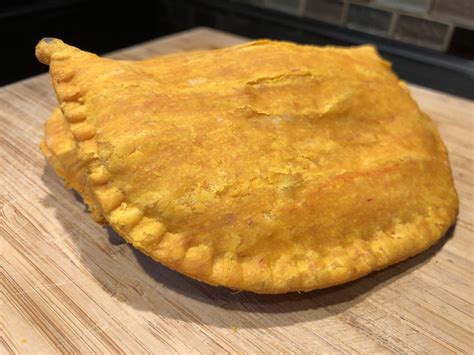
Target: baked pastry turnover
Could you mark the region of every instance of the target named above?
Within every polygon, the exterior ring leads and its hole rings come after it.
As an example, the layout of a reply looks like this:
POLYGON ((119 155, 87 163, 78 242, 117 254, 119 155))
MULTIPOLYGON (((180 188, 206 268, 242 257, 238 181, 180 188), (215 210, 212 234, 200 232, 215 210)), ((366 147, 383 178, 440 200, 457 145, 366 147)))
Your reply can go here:
POLYGON ((68 45, 57 39, 46 38, 37 45, 36 54, 41 62, 49 65, 52 82, 60 106, 47 121, 42 149, 58 174, 84 197, 96 221, 109 224, 132 245, 159 262, 184 274, 211 284, 260 293, 280 293, 311 290, 347 282, 421 252, 439 240, 455 221, 458 205, 446 150, 434 125, 411 98, 407 89, 372 47, 341 48, 308 46, 262 40, 219 50, 175 54, 137 62, 106 59, 68 45))

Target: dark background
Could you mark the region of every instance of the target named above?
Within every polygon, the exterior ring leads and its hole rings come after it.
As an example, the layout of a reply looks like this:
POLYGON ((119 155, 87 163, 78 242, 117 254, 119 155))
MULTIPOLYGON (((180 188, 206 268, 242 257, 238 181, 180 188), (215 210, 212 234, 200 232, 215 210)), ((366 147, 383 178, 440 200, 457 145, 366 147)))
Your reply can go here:
MULTIPOLYGON (((439 90, 474 99, 474 31, 468 26, 455 26, 446 22, 450 37, 450 43, 443 47, 415 41, 416 45, 401 41, 386 34, 377 32, 377 25, 386 26, 379 20, 392 15, 389 11, 375 10, 369 2, 374 0, 362 1, 363 5, 358 5, 357 0, 325 1, 317 0, 314 4, 321 6, 322 11, 337 9, 335 5, 348 7, 347 1, 355 1, 350 8, 350 16, 360 16, 360 8, 371 11, 366 19, 362 15, 362 26, 352 26, 346 19, 347 25, 318 19, 318 16, 304 16, 295 13, 291 6, 299 4, 298 0, 274 0, 275 7, 265 5, 269 0, 240 1, 234 0, 137 0, 124 2, 120 1, 64 0, 2 0, 0 5, 1 65, 0 86, 47 71, 46 67, 38 63, 34 56, 34 46, 43 37, 57 37, 80 48, 100 54, 165 35, 198 26, 207 26, 254 38, 263 37, 296 41, 302 43, 348 45, 367 43, 375 44, 383 56, 393 62, 394 70, 405 80, 439 90), (380 11, 379 18, 372 16, 375 11, 380 11)), ((442 0, 423 0, 429 3, 442 0)), ((306 0, 306 6, 313 0, 306 0)))

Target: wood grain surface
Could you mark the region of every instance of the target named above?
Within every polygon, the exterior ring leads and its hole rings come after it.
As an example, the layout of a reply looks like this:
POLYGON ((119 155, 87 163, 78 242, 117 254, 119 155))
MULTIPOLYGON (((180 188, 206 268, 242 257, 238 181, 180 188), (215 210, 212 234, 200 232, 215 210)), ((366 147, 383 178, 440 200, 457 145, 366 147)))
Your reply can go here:
MULTIPOLYGON (((134 353, 313 352, 473 353, 473 140, 473 102, 411 85, 413 96, 437 124, 447 145, 461 202, 459 218, 455 229, 432 249, 404 262, 349 284, 309 293, 266 296, 211 287, 175 273, 135 251, 113 232, 94 223, 74 193, 64 188, 63 183, 46 163, 37 146, 43 134, 42 124, 56 104, 48 75, 41 75, 0 89, 0 353, 134 353)), ((222 47, 242 42, 242 38, 208 29, 201 28, 146 43, 114 54, 115 58, 140 59, 171 52, 222 47)))

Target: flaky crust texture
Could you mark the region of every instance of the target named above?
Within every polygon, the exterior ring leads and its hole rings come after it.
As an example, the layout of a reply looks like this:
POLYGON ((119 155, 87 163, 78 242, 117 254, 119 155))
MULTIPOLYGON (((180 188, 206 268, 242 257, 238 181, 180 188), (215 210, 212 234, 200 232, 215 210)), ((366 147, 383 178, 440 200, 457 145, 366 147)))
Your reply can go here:
POLYGON ((58 173, 85 197, 97 220, 104 219, 130 243, 146 254, 177 271, 210 284, 262 293, 278 293, 313 290, 349 281, 423 251, 437 241, 455 221, 458 204, 445 147, 430 119, 420 111, 406 89, 372 47, 343 48, 304 46, 284 42, 258 41, 219 50, 177 54, 146 61, 134 62, 105 59, 70 46, 57 39, 44 39, 37 45, 36 54, 40 61, 48 65, 61 110, 54 121, 62 129, 50 130, 58 143, 55 151, 73 151, 73 159, 56 153, 51 160, 51 147, 46 143, 44 150, 58 173))
POLYGON ((87 162, 80 159, 78 155, 78 151, 74 137, 69 130, 68 125, 60 109, 56 108, 45 123, 44 128, 45 137, 41 143, 40 148, 57 174, 64 179, 66 186, 70 187, 79 192, 90 211, 93 219, 100 224, 107 224, 107 223, 99 207, 91 195, 90 187, 86 184, 87 178, 87 162))

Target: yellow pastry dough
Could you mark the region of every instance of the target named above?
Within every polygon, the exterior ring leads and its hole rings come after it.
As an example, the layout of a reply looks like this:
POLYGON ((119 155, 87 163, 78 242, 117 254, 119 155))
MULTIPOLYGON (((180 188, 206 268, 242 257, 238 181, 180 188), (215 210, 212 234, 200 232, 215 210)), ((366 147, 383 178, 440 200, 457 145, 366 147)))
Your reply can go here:
POLYGON ((91 211, 91 215, 95 221, 101 224, 107 224, 99 208, 92 197, 86 183, 87 177, 87 164, 79 159, 75 140, 72 134, 69 130, 66 122, 59 108, 56 108, 45 123, 44 128, 45 137, 39 146, 58 175, 65 180, 66 185, 76 190, 81 195, 91 211))
POLYGON ((211 284, 261 293, 279 293, 310 290, 347 282, 421 252, 436 242, 456 220, 458 203, 445 148, 434 125, 419 109, 406 89, 372 47, 343 48, 304 46, 283 42, 259 41, 219 50, 177 54, 146 61, 134 62, 105 59, 70 46, 57 39, 44 39, 37 46, 36 53, 39 61, 50 65, 51 78, 64 117, 60 137, 71 144, 78 170, 63 163, 56 171, 89 199, 97 219, 105 218, 112 227, 139 250, 177 271, 211 284))

